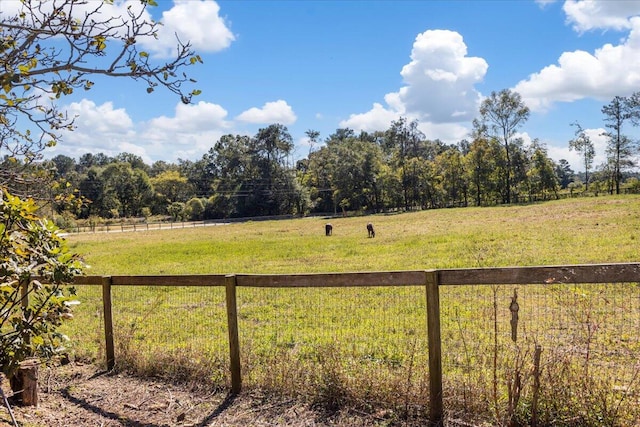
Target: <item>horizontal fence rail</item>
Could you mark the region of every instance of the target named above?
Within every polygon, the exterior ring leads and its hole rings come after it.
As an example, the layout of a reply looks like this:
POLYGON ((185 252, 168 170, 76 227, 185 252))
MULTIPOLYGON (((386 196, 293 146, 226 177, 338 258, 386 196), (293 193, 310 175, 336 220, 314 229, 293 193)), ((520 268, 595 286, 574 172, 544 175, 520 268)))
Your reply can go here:
MULTIPOLYGON (((342 287, 365 286, 421 286, 425 284, 425 276, 427 272, 437 272, 439 285, 481 285, 492 284, 499 285, 520 284, 607 283, 631 283, 640 282, 640 263, 619 263, 615 264, 602 264, 559 266, 515 267, 403 271, 293 274, 234 274, 237 279, 237 286, 256 287, 342 287)), ((114 286, 225 286, 225 277, 229 274, 215 275, 138 275, 134 276, 120 275, 109 276, 114 286)), ((75 284, 92 285, 101 285, 104 276, 79 276, 75 278, 75 284)))
MULTIPOLYGON (((442 356, 442 334, 440 330, 442 321, 440 287, 462 285, 536 285, 546 287, 575 284, 640 283, 640 263, 607 264, 460 269, 449 269, 405 271, 299 274, 269 274, 171 275, 128 276, 124 275, 104 276, 80 276, 75 278, 75 285, 102 285, 102 300, 104 315, 105 349, 108 369, 114 368, 115 360, 112 302, 112 290, 117 286, 178 287, 219 287, 223 289, 226 306, 227 326, 229 350, 229 368, 231 376, 231 388, 234 393, 239 392, 242 384, 240 343, 238 318, 240 309, 237 303, 237 288, 309 288, 398 287, 421 286, 425 288, 426 310, 425 316, 427 328, 429 383, 429 417, 431 425, 442 425, 444 420, 442 356)), ((517 325, 517 305, 514 319, 517 325)), ((515 293, 513 303, 518 299, 515 293)))

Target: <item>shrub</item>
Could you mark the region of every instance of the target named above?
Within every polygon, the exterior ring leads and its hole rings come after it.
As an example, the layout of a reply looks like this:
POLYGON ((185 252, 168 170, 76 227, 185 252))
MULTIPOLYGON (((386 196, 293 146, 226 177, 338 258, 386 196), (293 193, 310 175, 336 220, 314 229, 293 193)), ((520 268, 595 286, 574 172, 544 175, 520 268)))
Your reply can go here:
POLYGON ((37 206, 32 199, 23 200, 0 188, 0 369, 9 379, 14 375, 22 361, 31 358, 37 358, 44 362, 52 361, 56 356, 64 352, 66 337, 57 330, 64 320, 72 318, 71 309, 74 303, 75 288, 68 286, 74 276, 81 273, 83 264, 76 255, 70 254, 63 238, 58 234, 59 230, 52 222, 37 215, 37 206))

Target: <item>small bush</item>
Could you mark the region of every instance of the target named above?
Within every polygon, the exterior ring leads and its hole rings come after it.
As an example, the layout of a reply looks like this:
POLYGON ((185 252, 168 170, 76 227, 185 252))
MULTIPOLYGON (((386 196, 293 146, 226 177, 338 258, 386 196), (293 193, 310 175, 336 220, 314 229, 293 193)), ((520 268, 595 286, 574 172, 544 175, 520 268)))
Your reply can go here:
POLYGON ((76 256, 69 253, 64 240, 58 233, 58 228, 51 222, 36 215, 37 207, 33 200, 22 200, 0 188, 1 195, 0 202, 0 370, 10 379, 23 361, 34 357, 46 362, 65 351, 66 337, 57 330, 64 320, 72 318, 71 309, 77 302, 73 300, 75 293, 74 288, 67 286, 76 274, 80 274, 83 264, 76 256))

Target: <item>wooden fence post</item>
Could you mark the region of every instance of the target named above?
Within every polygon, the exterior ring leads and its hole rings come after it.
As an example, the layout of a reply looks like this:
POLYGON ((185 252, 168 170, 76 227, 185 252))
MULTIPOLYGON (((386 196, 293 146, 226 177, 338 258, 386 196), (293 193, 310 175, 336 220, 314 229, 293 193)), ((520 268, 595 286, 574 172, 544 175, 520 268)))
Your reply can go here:
POLYGON ((231 385, 231 390, 235 395, 241 391, 242 382, 241 373, 240 350, 237 311, 237 301, 236 290, 237 280, 235 275, 225 275, 226 299, 228 326, 230 357, 231 385))
POLYGON ((427 321, 428 336, 429 366, 430 402, 429 415, 429 424, 432 426, 443 426, 443 406, 442 363, 441 346, 440 313, 438 271, 426 271, 426 278, 427 321))
POLYGON ((111 293, 112 279, 109 275, 102 278, 103 307, 105 342, 105 347, 107 370, 112 370, 115 365, 114 335, 113 332, 112 303, 111 293))

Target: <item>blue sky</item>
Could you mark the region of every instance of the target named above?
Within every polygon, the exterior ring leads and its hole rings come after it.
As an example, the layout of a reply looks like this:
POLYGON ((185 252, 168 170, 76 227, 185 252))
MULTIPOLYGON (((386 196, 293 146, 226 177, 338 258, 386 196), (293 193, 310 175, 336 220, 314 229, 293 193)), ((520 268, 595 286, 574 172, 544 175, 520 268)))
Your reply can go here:
MULTIPOLYGON (((330 1, 158 0, 159 6, 147 10, 164 25, 160 40, 146 48, 159 58, 171 51, 173 33, 190 40, 205 63, 188 69, 202 93, 187 107, 171 93, 157 91, 147 96, 144 84, 129 81, 97 79, 94 88, 62 100, 69 113, 77 115, 77 130, 64 136, 64 142, 46 152, 47 157, 62 154, 77 158, 87 152, 113 155, 125 151, 140 155, 148 164, 156 160, 198 159, 225 133, 254 135, 258 129, 277 122, 286 125, 296 144, 296 157, 305 157, 309 150, 304 131, 311 129, 319 131, 322 140, 341 127, 370 131, 387 129, 391 121, 401 116, 418 120, 426 138, 455 143, 467 137, 481 101, 493 91, 511 89, 519 92, 533 113, 521 130, 525 142, 537 138, 546 144, 553 160, 567 159, 576 171, 584 169, 577 154, 568 150, 568 141, 575 136, 571 123, 578 121, 596 143, 596 165, 604 160, 603 116, 600 109, 617 95, 626 96, 640 90, 640 1, 625 0, 509 1, 330 1)), ((2 0, 0 10, 18 5, 17 0, 2 0)), ((128 4, 115 0, 113 14, 128 4)))

